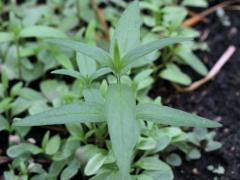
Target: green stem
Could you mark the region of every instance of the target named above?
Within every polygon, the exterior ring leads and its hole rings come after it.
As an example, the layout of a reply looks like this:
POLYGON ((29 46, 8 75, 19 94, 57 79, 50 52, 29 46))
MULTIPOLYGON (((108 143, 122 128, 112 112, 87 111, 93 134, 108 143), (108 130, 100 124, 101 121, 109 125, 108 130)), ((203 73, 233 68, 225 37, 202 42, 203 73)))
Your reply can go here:
POLYGON ((121 77, 118 73, 116 76, 117 80, 117 84, 120 84, 121 82, 121 78, 119 77, 121 77))
POLYGON ((77 15, 79 22, 81 21, 80 10, 80 2, 79 4, 80 0, 76 0, 76 3, 77 15))
POLYGON ((16 51, 17 55, 17 60, 19 72, 19 78, 21 81, 22 77, 22 70, 21 72, 22 67, 20 57, 20 46, 19 42, 20 44, 19 39, 17 39, 16 42, 16 49, 17 53, 16 51))

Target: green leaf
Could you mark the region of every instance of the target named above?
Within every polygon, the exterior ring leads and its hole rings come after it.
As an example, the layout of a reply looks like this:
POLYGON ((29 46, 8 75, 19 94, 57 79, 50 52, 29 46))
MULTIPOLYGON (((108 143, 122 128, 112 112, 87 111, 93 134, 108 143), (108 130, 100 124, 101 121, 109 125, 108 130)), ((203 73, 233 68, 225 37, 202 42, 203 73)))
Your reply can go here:
POLYGON ((91 76, 96 70, 96 64, 95 60, 94 60, 91 58, 81 53, 77 53, 77 62, 78 68, 81 74, 86 77, 87 76, 91 76))
POLYGON ((14 40, 14 34, 9 32, 0 32, 0 43, 6 42, 14 40))
POLYGON ((42 26, 30 26, 25 28, 20 32, 19 36, 23 38, 35 37, 40 38, 68 38, 66 34, 60 30, 52 27, 42 26))
POLYGON ((159 50, 167 46, 182 42, 191 40, 190 38, 174 37, 172 38, 167 38, 159 40, 154 41, 146 44, 141 45, 128 52, 123 58, 123 66, 128 69, 128 68, 132 66, 136 63, 141 60, 142 57, 156 50, 159 50))
POLYGON ((133 153, 133 149, 138 141, 138 138, 140 133, 139 124, 136 118, 136 104, 134 96, 131 90, 128 86, 122 85, 110 85, 108 91, 106 101, 106 108, 108 127, 109 132, 111 140, 113 151, 119 168, 122 175, 127 177, 130 169, 130 166, 133 153))
POLYGON ((156 137, 157 142, 156 149, 155 147, 154 152, 158 152, 164 150, 171 142, 171 138, 167 135, 161 134, 163 135, 159 135, 159 137, 156 137))
POLYGON ((58 108, 54 108, 48 111, 31 116, 25 118, 21 120, 15 120, 14 123, 15 126, 37 126, 44 125, 63 124, 76 122, 85 123, 96 122, 100 122, 104 121, 103 108, 102 106, 96 103, 75 103, 67 105, 58 108))
POLYGON ((22 89, 23 85, 23 83, 21 82, 19 82, 15 84, 14 85, 11 89, 10 94, 11 97, 17 96, 18 92, 22 89))
POLYGON ((57 74, 65 75, 78 79, 83 79, 84 77, 77 71, 65 69, 58 69, 60 70, 55 70, 50 73, 57 74))
POLYGON ((137 143, 137 149, 144 150, 150 150, 154 149, 157 145, 156 139, 155 141, 153 138, 149 137, 147 138, 141 138, 140 142, 139 143, 138 145, 137 143))
POLYGON ((56 135, 51 138, 50 139, 47 144, 45 150, 46 154, 51 155, 55 154, 59 149, 60 148, 61 140, 60 136, 58 135, 56 135))
POLYGON ((79 123, 68 123, 67 122, 66 127, 68 131, 71 135, 72 136, 82 138, 84 137, 84 132, 81 124, 79 123))
POLYGON ((111 172, 105 172, 101 173, 91 178, 90 180, 111 180, 109 179, 110 173, 111 172))
POLYGON ((163 20, 164 26, 166 26, 174 32, 178 31, 179 28, 184 20, 187 16, 188 12, 186 9, 186 8, 179 6, 166 6, 161 10, 164 15, 163 16, 163 20))
POLYGON ((20 143, 22 144, 15 145, 10 147, 7 151, 7 155, 12 158, 15 158, 20 156, 24 154, 33 154, 35 155, 41 153, 42 150, 38 147, 32 144, 26 143, 20 143))
POLYGON ((4 118, 1 114, 0 116, 0 131, 7 130, 9 130, 10 126, 6 118, 4 118))
POLYGON ((79 147, 80 143, 79 139, 77 138, 73 138, 70 136, 64 143, 61 147, 61 148, 62 149, 51 158, 55 161, 67 160, 66 159, 71 156, 75 153, 77 148, 79 147))
POLYGON ((72 160, 66 168, 62 171, 61 176, 61 180, 66 180, 70 179, 77 174, 80 168, 80 164, 79 160, 75 159, 73 160, 72 160))
POLYGON ((9 171, 5 171, 4 174, 4 179, 7 180, 17 180, 20 178, 13 173, 15 172, 9 171))
POLYGON ((10 107, 10 103, 11 105, 12 98, 8 97, 10 98, 6 98, 2 100, 1 99, 0 106, 0 113, 2 113, 9 109, 10 107))
POLYGON ((54 80, 45 80, 40 83, 40 87, 41 91, 48 100, 53 102, 57 97, 58 99, 60 95, 62 91, 63 91, 68 88, 66 84, 60 81, 54 80))
POLYGON ((181 58, 185 61, 184 62, 194 69, 195 71, 204 76, 208 73, 208 71, 206 67, 196 55, 194 54, 193 53, 189 47, 182 45, 183 46, 179 46, 179 48, 177 50, 176 54, 181 58))
POLYGON ((187 154, 187 158, 192 159, 200 159, 201 158, 201 154, 199 150, 196 148, 191 148, 191 149, 187 154))
POLYGON ((184 85, 188 85, 191 84, 192 81, 191 81, 190 77, 182 72, 179 67, 174 64, 167 64, 166 69, 162 70, 159 75, 160 75, 161 78, 174 82, 184 85))
POLYGON ((65 55, 61 53, 57 53, 59 54, 54 54, 54 56, 58 62, 60 64, 65 68, 71 70, 73 70, 74 69, 72 64, 69 58, 65 55))
POLYGON ((139 45, 140 41, 140 28, 141 22, 140 17, 139 6, 139 2, 136 0, 134 2, 130 4, 121 16, 116 26, 113 37, 111 40, 110 51, 113 56, 114 46, 116 41, 117 42, 119 46, 120 53, 121 55, 125 55, 128 51, 133 49, 134 48, 139 45))
POLYGON ((166 125, 178 126, 189 127, 199 127, 214 128, 221 127, 221 123, 216 122, 200 117, 193 114, 187 113, 183 111, 171 108, 166 106, 162 106, 153 104, 141 104, 137 106, 137 115, 138 119, 140 119, 147 120, 166 125))
POLYGON ((113 66, 115 73, 119 73, 121 69, 121 57, 119 47, 117 41, 115 41, 114 48, 113 57, 114 57, 113 59, 114 63, 113 61, 113 66))
POLYGON ((64 167, 67 163, 67 161, 53 161, 51 164, 50 168, 49 169, 49 174, 48 172, 49 176, 53 179, 57 179, 56 178, 62 171, 64 167))
POLYGON ((206 146, 205 149, 206 152, 209 152, 214 151, 222 147, 222 144, 220 142, 214 141, 209 141, 206 146))
POLYGON ((154 157, 145 157, 136 162, 135 165, 137 167, 139 167, 145 170, 149 170, 166 171, 171 171, 171 168, 164 162, 160 160, 157 156, 152 156, 154 157))
POLYGON ((172 165, 173 166, 180 166, 182 164, 182 160, 180 156, 178 154, 174 153, 173 153, 169 155, 166 160, 168 164, 172 165))
POLYGON ((84 97, 85 101, 94 103, 95 102, 101 104, 105 103, 104 102, 104 99, 101 94, 99 90, 97 89, 91 88, 87 88, 89 89, 85 89, 83 92, 84 97))
POLYGON ((90 176, 96 174, 99 169, 101 168, 104 163, 106 159, 106 156, 102 154, 99 153, 99 154, 94 155, 88 162, 84 170, 85 175, 90 176))
POLYGON ((146 157, 142 158, 138 161, 135 164, 135 166, 139 167, 145 170, 142 174, 150 177, 154 180, 173 180, 173 173, 170 166, 164 162, 159 159, 158 156, 153 156, 151 157, 146 157))
POLYGON ((152 177, 142 174, 137 176, 137 180, 154 180, 152 177))
POLYGON ((25 111, 31 106, 32 102, 24 98, 19 97, 11 104, 12 114, 12 115, 16 115, 21 113, 25 111))
POLYGON ((81 53, 95 60, 99 63, 103 65, 107 65, 111 64, 111 56, 105 51, 97 47, 90 45, 85 44, 83 43, 70 40, 66 39, 67 40, 57 39, 50 39, 45 41, 47 42, 59 45, 63 47, 68 48, 81 53))
POLYGON ((106 67, 107 68, 101 68, 96 71, 91 75, 91 79, 94 80, 98 78, 111 72, 113 71, 111 69, 106 67))
POLYGON ((207 0, 194 0, 196 1, 188 0, 183 0, 182 3, 182 5, 187 6, 197 7, 201 7, 204 8, 208 6, 208 4, 207 0))
POLYGON ((173 180, 174 178, 172 170, 171 169, 168 171, 161 171, 163 170, 155 171, 145 171, 144 174, 153 178, 153 180, 173 180))
POLYGON ((115 171, 110 172, 106 171, 107 172, 104 172, 96 176, 95 176, 89 180, 133 180, 130 176, 126 177, 124 177, 119 173, 121 172, 115 171))
POLYGON ((50 133, 48 130, 43 137, 41 145, 43 150, 44 149, 45 149, 49 141, 50 133))

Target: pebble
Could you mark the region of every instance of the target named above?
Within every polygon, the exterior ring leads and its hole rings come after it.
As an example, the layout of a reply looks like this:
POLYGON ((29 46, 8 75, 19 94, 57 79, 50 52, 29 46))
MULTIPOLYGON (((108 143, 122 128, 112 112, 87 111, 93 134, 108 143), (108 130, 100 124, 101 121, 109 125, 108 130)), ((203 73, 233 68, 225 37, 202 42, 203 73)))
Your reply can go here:
POLYGON ((192 171, 193 174, 198 175, 200 174, 197 168, 193 168, 192 171))
POLYGON ((229 128, 224 128, 224 133, 227 134, 230 132, 229 128))

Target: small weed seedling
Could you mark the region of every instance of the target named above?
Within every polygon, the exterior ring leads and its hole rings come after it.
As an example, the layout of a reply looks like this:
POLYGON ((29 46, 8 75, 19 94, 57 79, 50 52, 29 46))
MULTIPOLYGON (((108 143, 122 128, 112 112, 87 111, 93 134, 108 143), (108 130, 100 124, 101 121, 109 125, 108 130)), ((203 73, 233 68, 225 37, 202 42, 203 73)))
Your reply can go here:
MULTIPOLYGON (((78 42, 62 39, 52 39, 47 41, 64 47, 72 49, 96 61, 102 68, 92 74, 84 74, 71 70, 59 70, 54 73, 67 74, 83 80, 91 87, 91 81, 103 74, 112 72, 116 79, 116 83, 109 84, 105 98, 101 98, 96 101, 84 101, 79 103, 75 103, 52 109, 48 111, 27 117, 21 120, 15 120, 14 126, 34 126, 79 123, 107 123, 112 148, 115 160, 118 168, 112 170, 110 179, 129 180, 134 178, 131 169, 131 163, 134 157, 134 149, 139 141, 141 123, 152 121, 157 124, 175 126, 215 128, 221 126, 219 123, 211 121, 201 117, 168 107, 149 103, 147 104, 137 104, 132 88, 121 81, 122 76, 131 70, 134 64, 141 60, 141 58, 150 53, 172 44, 190 40, 187 38, 178 37, 170 38, 166 38, 142 45, 140 43, 140 26, 139 5, 138 1, 133 1, 125 11, 121 17, 117 25, 112 38, 109 53, 99 48, 78 42)), ((144 159, 150 162, 154 162, 159 158, 144 159)), ((55 136, 52 141, 59 141, 59 137, 55 136)), ((100 162, 96 159, 102 159, 97 155, 95 162, 100 162)), ((107 179, 103 172, 102 179, 107 179)), ((72 166, 79 163, 73 162, 72 166)), ((51 150, 48 154, 52 154, 51 150)))

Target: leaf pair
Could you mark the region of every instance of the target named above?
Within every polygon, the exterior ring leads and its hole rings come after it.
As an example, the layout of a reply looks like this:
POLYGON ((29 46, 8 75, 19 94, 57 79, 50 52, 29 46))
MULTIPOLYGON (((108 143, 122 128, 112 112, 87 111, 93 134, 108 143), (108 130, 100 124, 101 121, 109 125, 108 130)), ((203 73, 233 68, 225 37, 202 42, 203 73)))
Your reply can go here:
POLYGON ((129 86, 119 84, 117 85, 110 85, 108 90, 105 105, 105 109, 101 104, 85 102, 77 104, 72 104, 50 110, 46 112, 31 116, 19 121, 15 121, 14 125, 23 126, 34 126, 52 124, 61 124, 77 122, 85 123, 94 122, 100 122, 107 121, 110 136, 113 150, 119 169, 123 177, 128 177, 134 148, 138 141, 140 131, 139 124, 139 120, 147 120, 166 125, 194 127, 207 127, 212 128, 221 126, 220 124, 182 111, 163 106, 152 104, 144 104, 136 105, 136 100, 129 86))
POLYGON ((159 40, 142 45, 140 45, 140 22, 139 5, 138 1, 135 1, 129 5, 129 6, 122 15, 118 23, 114 32, 113 38, 111 40, 110 48, 109 52, 99 48, 91 45, 87 45, 83 43, 70 40, 55 39, 45 40, 51 43, 57 44, 63 47, 69 48, 82 54, 93 59, 101 65, 111 68, 112 72, 119 74, 124 74, 137 63, 143 59, 141 58, 153 52, 167 46, 185 41, 190 40, 189 38, 177 37, 171 38, 167 38, 159 40))
MULTIPOLYGON (((103 102, 90 101, 72 104, 57 108, 15 122, 14 124, 20 126, 37 126, 41 125, 75 123, 107 122, 113 150, 120 173, 122 179, 131 179, 129 174, 131 163, 133 156, 134 149, 139 140, 140 130, 139 121, 144 120, 151 121, 165 125, 198 127, 220 127, 219 123, 210 121, 206 119, 164 106, 149 104, 144 104, 136 105, 136 100, 130 87, 119 83, 120 84, 113 84, 109 86, 107 91, 106 102, 102 99, 103 102)), ((140 62, 142 57, 154 51, 173 44, 188 40, 188 38, 168 38, 156 41, 143 45, 139 45, 140 37, 140 31, 139 8, 138 1, 134 1, 125 11, 120 19, 111 42, 109 53, 99 48, 70 40, 53 39, 47 41, 59 45, 72 49, 94 60, 103 66, 107 66, 116 75, 120 75, 127 72, 134 64, 140 62)), ((91 65, 90 69, 85 69, 85 72, 81 74, 77 72, 71 73, 61 70, 57 73, 67 74, 80 79, 82 74, 89 75, 93 73, 92 69, 94 65, 89 62, 84 62, 91 65)), ((85 97, 90 97, 85 91, 85 97)))

